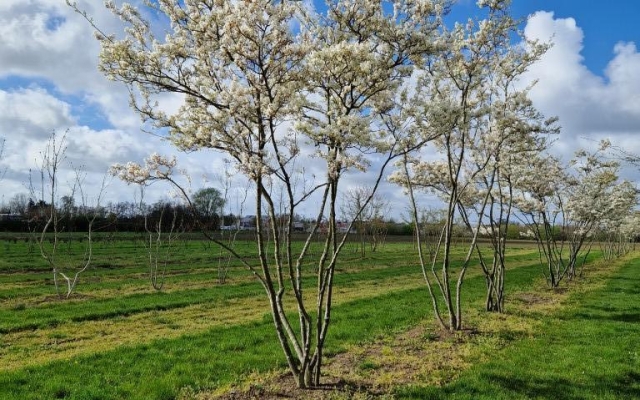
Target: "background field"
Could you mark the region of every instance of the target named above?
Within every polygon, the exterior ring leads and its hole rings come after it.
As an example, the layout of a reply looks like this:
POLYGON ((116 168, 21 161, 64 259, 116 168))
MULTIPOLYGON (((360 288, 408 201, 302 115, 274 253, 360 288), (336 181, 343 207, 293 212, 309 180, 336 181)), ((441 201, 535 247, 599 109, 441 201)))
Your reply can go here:
MULTIPOLYGON (((508 255, 507 292, 507 315, 498 316, 481 313, 485 282, 473 267, 465 284, 466 325, 474 329, 457 337, 447 337, 433 327, 432 314, 412 242, 388 242, 381 249, 362 258, 356 243, 348 244, 336 275, 335 309, 327 346, 329 361, 327 380, 349 382, 349 397, 363 391, 363 396, 430 397, 545 397, 556 392, 575 398, 638 394, 638 352, 639 261, 630 258, 606 265, 598 262, 597 250, 591 253, 587 279, 559 294, 547 290, 542 282, 537 250, 529 244, 513 243, 508 255), (579 369, 589 346, 601 346, 600 334, 621 345, 588 350, 605 352, 594 359, 600 364, 579 369), (603 390, 595 391, 597 374, 611 372, 603 390), (558 370, 542 368, 558 361, 558 370), (397 344, 409 331, 411 340, 397 344), (407 380, 403 367, 414 371, 407 380), (527 364, 529 359, 537 359, 533 369, 527 364)), ((171 249, 164 289, 156 292, 149 282, 146 250, 140 240, 125 235, 95 243, 95 265, 83 274, 75 294, 68 300, 57 299, 48 267, 28 241, 5 239, 0 246, 0 399, 74 398, 166 399, 217 392, 258 382, 267 371, 278 371, 286 367, 272 327, 263 290, 244 268, 231 262, 226 284, 218 284, 218 265, 226 260, 215 246, 195 239, 180 241, 171 249)), ((237 251, 250 257, 254 249, 250 241, 236 242, 237 251)), ((79 254, 82 243, 70 241, 67 248, 79 254)), ((308 283, 312 285, 312 266, 308 283)))

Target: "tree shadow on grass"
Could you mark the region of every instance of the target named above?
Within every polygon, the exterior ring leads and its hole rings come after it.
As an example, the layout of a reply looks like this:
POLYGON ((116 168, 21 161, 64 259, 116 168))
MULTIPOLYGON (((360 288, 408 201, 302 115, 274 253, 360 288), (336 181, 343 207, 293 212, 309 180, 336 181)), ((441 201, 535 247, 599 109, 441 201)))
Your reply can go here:
POLYGON ((640 277, 630 277, 626 276, 622 277, 615 276, 610 278, 609 279, 610 282, 620 282, 626 286, 632 286, 631 284, 635 282, 640 284, 640 277))
POLYGON ((630 371, 611 380, 611 378, 603 377, 592 379, 589 384, 583 384, 562 378, 548 378, 536 377, 532 379, 524 379, 517 377, 507 376, 490 376, 491 381, 498 383, 501 387, 513 393, 530 398, 545 398, 561 400, 573 400, 589 398, 599 398, 606 395, 618 398, 640 398, 640 374, 630 371))
POLYGON ((540 399, 569 400, 597 399, 602 397, 626 399, 640 398, 640 373, 630 371, 614 379, 603 377, 593 379, 589 385, 559 377, 517 376, 494 373, 484 373, 472 380, 460 380, 441 388, 415 386, 402 388, 396 393, 398 399, 540 399))
POLYGON ((528 398, 544 398, 560 400, 573 400, 585 398, 575 393, 577 388, 573 382, 563 378, 544 379, 540 378, 534 379, 525 379, 521 377, 507 376, 492 374, 487 374, 487 379, 493 384, 500 386, 502 392, 506 391, 511 395, 515 395, 524 396, 528 398))
POLYGON ((565 379, 560 378, 552 379, 529 379, 518 376, 508 376, 490 373, 481 373, 479 377, 475 377, 470 380, 466 379, 459 380, 440 388, 415 386, 400 389, 396 394, 398 399, 511 399, 534 398, 545 398, 557 400, 576 400, 585 398, 575 393, 577 389, 573 383, 565 379))
POLYGON ((605 321, 609 321, 631 323, 640 323, 640 312, 612 312, 608 314, 592 313, 584 312, 586 313, 576 313, 573 319, 598 320, 605 321))

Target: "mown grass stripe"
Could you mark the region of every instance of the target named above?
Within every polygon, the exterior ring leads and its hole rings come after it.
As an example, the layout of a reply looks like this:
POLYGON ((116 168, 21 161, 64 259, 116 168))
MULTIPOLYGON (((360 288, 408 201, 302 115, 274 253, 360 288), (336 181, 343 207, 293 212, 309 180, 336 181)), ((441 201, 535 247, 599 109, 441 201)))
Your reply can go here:
MULTIPOLYGON (((111 398, 152 399, 174 398, 181 387, 189 386, 198 389, 211 389, 238 380, 252 372, 284 367, 284 360, 276 341, 270 318, 268 314, 256 322, 211 330, 204 334, 184 336, 180 338, 154 341, 143 345, 118 348, 108 352, 0 374, 0 397, 8 399, 50 398, 61 394, 71 399, 111 398)), ((353 301, 335 307, 327 347, 328 355, 343 351, 347 346, 371 340, 378 336, 400 331, 432 316, 425 288, 417 288, 353 301)), ((510 270, 509 278, 513 288, 530 287, 539 277, 539 265, 510 270)), ((480 276, 468 278, 465 286, 465 304, 479 300, 484 296, 484 279, 480 276)))
MULTIPOLYGON (((250 297, 262 294, 262 288, 252 279, 250 282, 233 285, 227 285, 210 288, 179 290, 168 292, 139 293, 119 296, 115 292, 113 298, 101 299, 88 299, 77 302, 53 302, 36 306, 4 308, 0 309, 0 334, 57 326, 66 322, 77 322, 107 319, 122 316, 128 316, 138 313, 168 310, 206 303, 216 303, 225 299, 250 297)), ((373 280, 380 280, 391 277, 414 274, 418 271, 417 267, 405 264, 380 268, 359 269, 338 271, 334 280, 337 287, 348 287, 362 281, 373 280)), ((516 255, 509 259, 512 264, 526 260, 525 255, 516 255)), ((304 279, 304 284, 313 286, 315 277, 309 276, 304 279)))

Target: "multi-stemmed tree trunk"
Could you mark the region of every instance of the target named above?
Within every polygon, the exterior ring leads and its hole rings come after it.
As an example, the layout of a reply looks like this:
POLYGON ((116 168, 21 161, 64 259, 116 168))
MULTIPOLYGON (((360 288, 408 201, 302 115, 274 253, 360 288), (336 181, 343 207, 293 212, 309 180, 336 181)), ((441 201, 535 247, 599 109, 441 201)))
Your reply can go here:
MULTIPOLYGON (((404 159, 403 168, 394 176, 394 180, 408 188, 413 209, 414 221, 418 221, 416 189, 427 189, 440 195, 446 205, 445 220, 432 257, 427 261, 420 250, 419 257, 437 319, 444 328, 451 330, 462 329, 461 293, 465 275, 475 253, 479 253, 488 286, 489 308, 500 307, 503 284, 505 242, 499 238, 507 232, 501 229, 495 233, 494 263, 491 268, 485 263, 477 245, 477 239, 487 214, 493 215, 497 200, 503 200, 495 192, 497 182, 502 182, 497 168, 500 164, 500 151, 509 140, 516 142, 510 148, 525 147, 527 142, 526 136, 538 133, 538 126, 531 125, 528 120, 531 107, 525 92, 513 89, 514 81, 545 51, 546 46, 535 43, 520 46, 512 44, 512 34, 517 31, 517 23, 509 15, 509 1, 482 3, 487 9, 487 19, 457 26, 447 34, 447 44, 443 53, 424 65, 422 73, 418 74, 416 93, 410 101, 414 105, 412 125, 409 129, 421 139, 430 138, 441 156, 437 161, 422 160, 419 153, 404 159), (451 263, 455 221, 460 216, 471 239, 461 266, 454 269, 451 263), (447 314, 441 315, 432 285, 436 288, 447 314), (454 272, 458 278, 453 282, 450 277, 454 272)), ((420 229, 416 226, 418 241, 421 237, 420 229)), ((502 217, 511 210, 502 208, 502 217)), ((494 228, 502 227, 500 222, 494 228)))
MULTIPOLYGON (((210 235, 211 239, 249 268, 265 289, 277 336, 298 386, 305 388, 319 385, 324 346, 331 320, 334 274, 346 237, 338 233, 336 209, 343 175, 349 170, 368 170, 370 154, 382 155, 372 196, 388 163, 397 155, 397 139, 377 123, 378 116, 392 107, 398 85, 409 76, 412 57, 433 51, 433 33, 441 20, 435 16, 442 8, 439 1, 404 2, 330 1, 323 15, 318 15, 296 2, 262 0, 251 2, 222 1, 218 2, 168 0, 147 4, 170 22, 165 39, 156 38, 150 24, 136 8, 126 4, 118 10, 110 2, 108 7, 128 25, 125 40, 100 33, 102 48, 100 68, 109 78, 123 82, 131 89, 133 106, 152 126, 165 129, 169 138, 180 150, 215 149, 234 160, 236 168, 251 182, 256 221, 257 262, 238 254, 230 245, 210 235), (314 227, 300 250, 293 250, 293 222, 299 209, 310 202, 318 204, 314 227), (156 104, 155 94, 169 92, 183 97, 181 110, 170 115, 156 104), (309 250, 314 234, 325 220, 328 230, 319 259, 310 259, 309 250), (313 289, 303 287, 304 266, 311 262, 315 264, 316 282, 313 303, 308 298, 313 289), (310 172, 306 166, 313 160, 323 174, 310 172), (294 310, 288 309, 286 298, 293 298, 294 310), (278 187, 282 196, 274 198, 274 187, 278 187)), ((154 154, 144 167, 134 164, 114 167, 114 172, 130 182, 145 183, 159 179, 177 183, 171 176, 175 162, 154 154)), ((194 206, 183 189, 187 203, 194 206)))

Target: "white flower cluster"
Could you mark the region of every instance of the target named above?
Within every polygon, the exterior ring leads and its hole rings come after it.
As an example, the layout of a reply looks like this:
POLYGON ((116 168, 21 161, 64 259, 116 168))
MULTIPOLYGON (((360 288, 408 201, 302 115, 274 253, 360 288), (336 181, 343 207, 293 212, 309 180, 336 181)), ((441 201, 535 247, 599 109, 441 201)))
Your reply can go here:
POLYGON ((126 182, 143 185, 148 184, 156 180, 165 180, 171 178, 177 163, 176 157, 168 158, 154 153, 145 159, 144 165, 132 162, 124 164, 115 164, 110 169, 111 174, 126 182))

